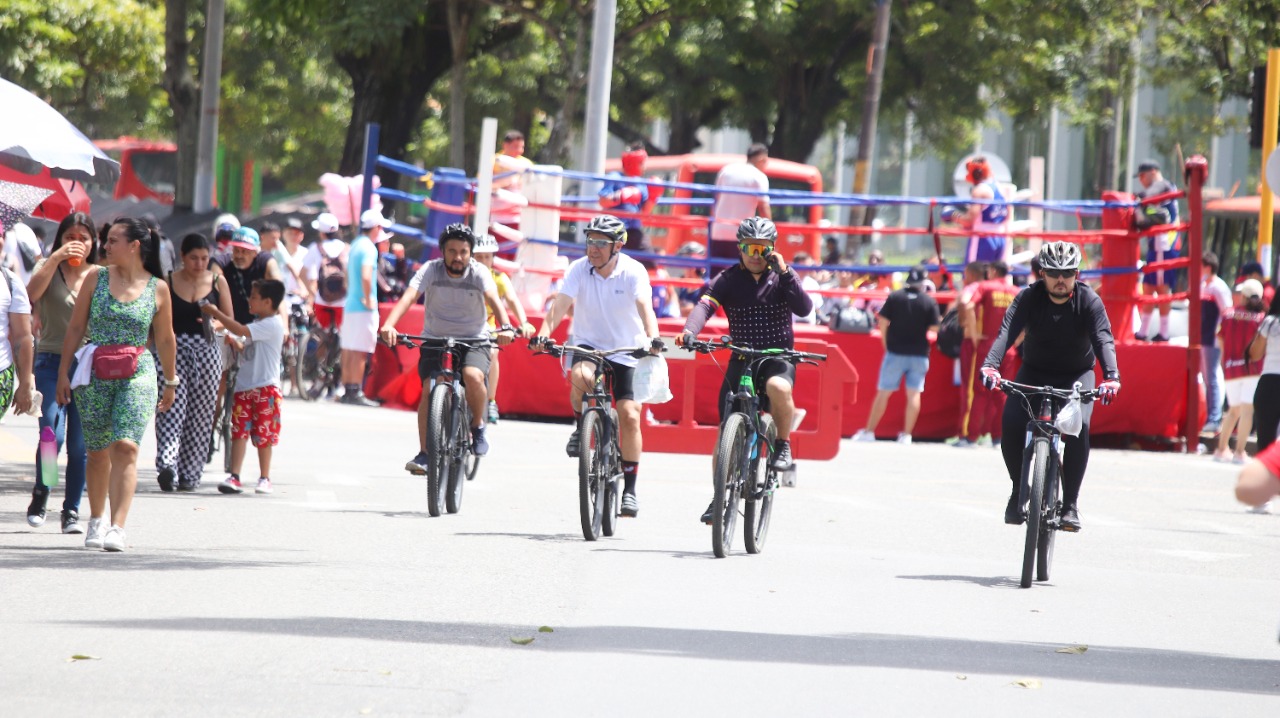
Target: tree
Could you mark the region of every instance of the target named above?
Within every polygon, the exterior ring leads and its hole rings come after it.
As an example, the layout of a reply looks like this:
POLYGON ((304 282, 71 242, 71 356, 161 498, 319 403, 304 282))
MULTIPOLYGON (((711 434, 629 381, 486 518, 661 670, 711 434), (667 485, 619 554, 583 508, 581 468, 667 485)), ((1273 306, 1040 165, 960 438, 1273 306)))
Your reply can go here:
POLYGON ((190 210, 194 203, 200 111, 200 90, 193 72, 194 59, 191 54, 192 36, 203 39, 203 32, 196 34, 192 26, 188 0, 165 0, 164 58, 163 86, 168 96, 176 147, 175 209, 190 210))

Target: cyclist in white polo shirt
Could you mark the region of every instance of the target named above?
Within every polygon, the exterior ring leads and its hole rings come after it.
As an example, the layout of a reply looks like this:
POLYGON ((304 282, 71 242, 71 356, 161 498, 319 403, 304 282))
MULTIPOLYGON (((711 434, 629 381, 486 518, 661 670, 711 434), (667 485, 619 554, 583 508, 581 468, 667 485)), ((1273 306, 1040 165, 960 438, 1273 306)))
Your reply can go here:
MULTIPOLYGON (((534 343, 543 344, 573 306, 574 314, 569 343, 599 349, 611 349, 638 345, 648 341, 652 351, 657 352, 663 347, 652 305, 652 292, 647 271, 639 262, 621 253, 626 237, 626 226, 617 218, 610 215, 599 215, 585 227, 587 255, 571 263, 566 272, 562 288, 554 300, 534 343)), ((609 360, 614 374, 613 392, 619 419, 619 438, 624 479, 621 515, 633 517, 639 513, 635 487, 642 450, 641 405, 633 399, 632 376, 637 359, 622 352, 609 360)), ((593 385, 594 365, 583 360, 572 363, 570 399, 576 418, 580 418, 583 393, 593 385)), ((579 452, 579 436, 576 426, 567 446, 568 455, 575 458, 579 452)))

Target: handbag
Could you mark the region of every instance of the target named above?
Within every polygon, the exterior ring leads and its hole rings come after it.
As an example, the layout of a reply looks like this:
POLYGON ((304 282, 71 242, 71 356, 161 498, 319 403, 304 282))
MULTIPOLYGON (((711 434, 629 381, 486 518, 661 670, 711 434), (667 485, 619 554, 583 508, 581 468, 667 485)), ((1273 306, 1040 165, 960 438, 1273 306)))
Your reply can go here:
POLYGON ((867 334, 871 332, 876 323, 875 316, 871 311, 855 307, 846 307, 831 315, 830 322, 830 328, 836 332, 867 334))
POLYGON ((95 378, 102 380, 130 379, 137 373, 140 358, 146 347, 127 345, 106 345, 95 347, 92 362, 92 371, 95 378))

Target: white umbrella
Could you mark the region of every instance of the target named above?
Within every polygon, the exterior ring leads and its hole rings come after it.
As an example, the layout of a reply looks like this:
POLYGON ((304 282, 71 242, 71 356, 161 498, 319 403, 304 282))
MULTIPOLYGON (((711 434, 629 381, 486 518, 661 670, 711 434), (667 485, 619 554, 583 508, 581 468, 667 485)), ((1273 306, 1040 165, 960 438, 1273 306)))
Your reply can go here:
POLYGON ((61 114, 35 95, 4 79, 0 79, 0 148, 0 163, 27 174, 38 174, 47 168, 53 177, 113 185, 119 178, 119 164, 107 156, 61 114))

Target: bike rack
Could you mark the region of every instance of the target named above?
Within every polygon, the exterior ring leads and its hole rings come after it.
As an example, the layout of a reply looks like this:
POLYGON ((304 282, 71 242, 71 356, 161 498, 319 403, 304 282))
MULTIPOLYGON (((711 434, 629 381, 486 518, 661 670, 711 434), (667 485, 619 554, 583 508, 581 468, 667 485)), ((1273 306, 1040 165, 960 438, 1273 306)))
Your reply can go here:
MULTIPOLYGON (((806 415, 799 428, 791 433, 792 455, 798 459, 829 460, 835 458, 839 451, 843 407, 855 403, 858 373, 838 345, 813 340, 796 339, 795 350, 827 355, 827 360, 816 367, 799 365, 795 393, 797 408, 805 408, 806 415)), ((689 353, 682 349, 673 349, 666 354, 673 400, 667 404, 648 406, 642 425, 645 452, 711 455, 714 451, 719 429, 715 416, 696 416, 700 368, 725 366, 730 358, 727 351, 717 352, 713 361, 712 355, 689 353)), ((718 392, 721 381, 718 377, 712 387, 702 383, 703 389, 718 392)))

